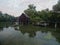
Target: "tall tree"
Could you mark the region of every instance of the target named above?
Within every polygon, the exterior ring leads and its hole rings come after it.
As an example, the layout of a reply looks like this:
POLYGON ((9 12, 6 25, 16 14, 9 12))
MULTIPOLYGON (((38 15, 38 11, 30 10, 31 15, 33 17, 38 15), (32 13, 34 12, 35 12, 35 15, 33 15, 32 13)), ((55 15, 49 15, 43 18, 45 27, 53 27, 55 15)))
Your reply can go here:
POLYGON ((53 6, 53 11, 60 11, 60 0, 59 0, 57 4, 53 6))
POLYGON ((36 19, 38 14, 36 10, 36 6, 33 5, 33 4, 29 4, 31 5, 28 5, 28 10, 27 8, 24 12, 30 17, 31 21, 38 21, 36 19))
POLYGON ((55 27, 57 27, 57 23, 59 23, 60 21, 60 0, 59 0, 57 4, 53 6, 53 19, 55 23, 55 27))

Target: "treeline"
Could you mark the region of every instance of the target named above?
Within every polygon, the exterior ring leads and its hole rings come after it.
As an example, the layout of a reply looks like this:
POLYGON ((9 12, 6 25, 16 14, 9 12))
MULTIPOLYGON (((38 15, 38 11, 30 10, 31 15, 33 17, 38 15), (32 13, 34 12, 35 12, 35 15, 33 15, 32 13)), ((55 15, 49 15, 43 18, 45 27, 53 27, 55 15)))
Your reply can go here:
POLYGON ((59 26, 60 22, 60 2, 59 0, 57 4, 53 6, 52 10, 49 10, 48 8, 44 10, 38 11, 36 10, 36 6, 35 6, 32 4, 28 5, 28 9, 24 10, 25 13, 30 17, 31 21, 36 22, 44 21, 47 22, 51 23, 51 25, 57 25, 58 24, 59 26))
POLYGON ((0 10, 0 22, 14 22, 15 21, 15 17, 10 15, 6 13, 4 15, 0 10))

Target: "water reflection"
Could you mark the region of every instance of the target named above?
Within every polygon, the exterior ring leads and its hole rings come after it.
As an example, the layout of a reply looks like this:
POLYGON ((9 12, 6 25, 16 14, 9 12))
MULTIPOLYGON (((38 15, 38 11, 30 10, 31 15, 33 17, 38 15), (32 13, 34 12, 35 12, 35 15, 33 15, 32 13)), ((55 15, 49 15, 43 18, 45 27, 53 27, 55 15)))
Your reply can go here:
POLYGON ((8 28, 8 27, 13 25, 15 23, 13 22, 0 22, 0 31, 2 31, 4 27, 8 28))
POLYGON ((37 31, 34 37, 30 37, 29 35, 31 34, 27 33, 24 33, 24 34, 20 31, 15 30, 14 27, 9 27, 7 28, 3 28, 3 31, 0 31, 0 45, 60 45, 58 41, 56 41, 56 39, 52 34, 51 32, 47 32, 46 34, 46 32, 42 33, 41 31, 37 31))

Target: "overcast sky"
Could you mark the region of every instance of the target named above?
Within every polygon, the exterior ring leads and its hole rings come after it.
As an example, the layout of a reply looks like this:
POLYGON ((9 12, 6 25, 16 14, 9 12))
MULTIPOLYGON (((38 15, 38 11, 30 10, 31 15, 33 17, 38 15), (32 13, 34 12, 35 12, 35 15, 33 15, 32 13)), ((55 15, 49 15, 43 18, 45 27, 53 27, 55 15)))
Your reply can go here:
POLYGON ((0 0, 0 11, 4 12, 5 13, 12 14, 10 15, 18 16, 23 12, 24 12, 25 9, 27 9, 29 4, 34 4, 35 5, 37 10, 40 10, 48 8, 51 10, 53 5, 55 5, 56 4, 58 0, 0 0))

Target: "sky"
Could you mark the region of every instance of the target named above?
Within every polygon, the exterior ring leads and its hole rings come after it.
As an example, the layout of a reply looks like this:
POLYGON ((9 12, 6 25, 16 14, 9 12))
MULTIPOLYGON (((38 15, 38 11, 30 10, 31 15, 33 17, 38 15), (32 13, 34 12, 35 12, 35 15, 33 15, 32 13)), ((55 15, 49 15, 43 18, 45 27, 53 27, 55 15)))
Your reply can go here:
POLYGON ((26 10, 27 9, 29 4, 34 4, 36 6, 36 10, 39 11, 44 10, 42 9, 50 8, 48 9, 52 10, 52 6, 56 4, 58 1, 59 0, 0 0, 0 11, 4 12, 2 13, 7 13, 16 17, 16 16, 20 16, 22 12, 23 14, 24 10, 26 10))

